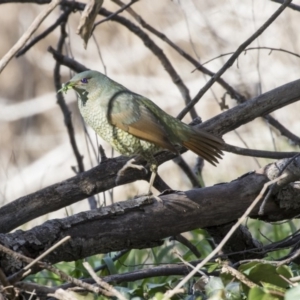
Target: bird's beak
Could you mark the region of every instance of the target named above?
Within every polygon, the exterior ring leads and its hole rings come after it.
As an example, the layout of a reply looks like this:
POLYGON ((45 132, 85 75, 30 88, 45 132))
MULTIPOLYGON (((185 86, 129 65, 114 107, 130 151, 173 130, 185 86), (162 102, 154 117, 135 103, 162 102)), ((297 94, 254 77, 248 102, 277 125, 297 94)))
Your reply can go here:
POLYGON ((63 85, 62 83, 62 87, 60 90, 59 89, 57 93, 63 92, 61 93, 67 93, 68 90, 73 88, 76 83, 71 81, 69 81, 65 83, 63 85))

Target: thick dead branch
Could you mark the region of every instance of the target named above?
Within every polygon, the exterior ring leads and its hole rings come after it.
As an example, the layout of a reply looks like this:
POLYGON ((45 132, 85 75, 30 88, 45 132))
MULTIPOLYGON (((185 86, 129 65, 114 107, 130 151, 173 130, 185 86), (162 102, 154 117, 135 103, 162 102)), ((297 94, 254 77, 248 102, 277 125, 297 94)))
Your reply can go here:
MULTIPOLYGON (((103 253, 134 248, 146 248, 156 246, 162 243, 161 239, 198 228, 222 225, 238 219, 258 194, 263 186, 276 172, 271 172, 272 168, 276 170, 284 164, 279 162, 252 173, 243 176, 229 183, 220 184, 216 186, 169 194, 160 196, 162 201, 158 202, 152 198, 144 197, 121 202, 114 205, 81 213, 64 219, 56 220, 51 220, 26 232, 19 230, 13 233, 0 235, 0 243, 21 253, 30 253, 31 257, 36 257, 64 236, 71 235, 71 241, 64 244, 60 247, 59 251, 50 253, 46 258, 47 262, 54 263, 61 261, 72 261, 99 253, 103 253)), ((265 207, 265 214, 259 218, 269 221, 276 221, 294 217, 300 213, 300 188, 285 181, 277 184, 283 184, 284 189, 280 190, 270 198, 265 207), (286 203, 288 192, 290 196, 288 206, 286 203), (282 196, 281 190, 285 190, 282 196)), ((20 267, 20 262, 13 262, 4 255, 0 255, 1 267, 7 274, 18 271, 20 267)), ((290 180, 300 179, 300 157, 290 166, 286 169, 285 173, 290 180)), ((258 218, 259 205, 251 212, 250 217, 258 218)))
MULTIPOLYGON (((86 198, 93 195, 107 190, 116 186, 115 181, 117 173, 127 161, 127 158, 121 157, 105 161, 98 166, 86 172, 80 174, 60 183, 55 184, 32 194, 20 198, 0 208, 0 232, 7 232, 37 217, 56 210, 86 198)), ((300 99, 300 80, 296 80, 257 97, 226 111, 215 117, 197 126, 215 134, 222 135, 262 115, 266 114, 279 108, 294 102, 300 99)), ((146 179, 149 177, 142 171, 130 169, 127 176, 121 179, 119 184, 125 184, 140 179, 146 179)), ((174 158, 174 154, 164 152, 156 157, 159 165, 169 159, 174 158)))

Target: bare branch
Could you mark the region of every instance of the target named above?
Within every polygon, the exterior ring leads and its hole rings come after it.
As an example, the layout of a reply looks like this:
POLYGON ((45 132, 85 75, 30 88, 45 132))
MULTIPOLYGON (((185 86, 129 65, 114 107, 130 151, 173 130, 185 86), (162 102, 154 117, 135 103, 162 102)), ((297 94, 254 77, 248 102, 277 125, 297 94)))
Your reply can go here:
MULTIPOLYGON (((173 83, 177 86, 186 104, 190 103, 191 99, 188 88, 186 86, 178 73, 175 69, 166 55, 161 48, 159 48, 155 42, 139 27, 125 18, 119 15, 115 15, 110 19, 117 22, 125 26, 129 30, 138 36, 144 43, 144 44, 160 61, 165 70, 166 70, 172 79, 173 83)), ((110 16, 112 13, 103 8, 100 10, 100 14, 106 16, 110 16)), ((193 119, 197 117, 197 113, 194 109, 190 109, 190 113, 192 118, 193 119)))
MULTIPOLYGON (((194 58, 177 45, 170 40, 166 35, 160 32, 149 24, 139 15, 130 7, 127 12, 131 14, 140 25, 165 42, 170 46, 180 55, 188 61, 204 74, 208 75, 212 78, 215 74, 215 73, 204 67, 198 60, 194 58)), ((238 100, 238 102, 245 102, 245 97, 240 94, 223 79, 218 77, 216 80, 228 93, 231 97, 238 100)), ((112 0, 119 5, 124 4, 119 0, 112 0)))
POLYGON ((223 247, 235 231, 250 214, 257 204, 261 199, 263 195, 269 186, 274 183, 277 182, 287 175, 284 174, 279 177, 266 183, 265 183, 263 188, 255 199, 247 209, 241 217, 226 235, 216 248, 200 263, 179 283, 178 283, 174 289, 169 291, 165 294, 163 299, 167 299, 166 300, 170 298, 177 293, 177 292, 192 276, 196 274, 199 269, 201 268, 212 258, 220 251, 221 251, 223 247))
MULTIPOLYGON (((52 185, 37 192, 20 198, 12 202, 5 205, 0 208, 0 232, 7 232, 37 217, 66 206, 93 195, 115 187, 116 174, 124 165, 128 159, 123 157, 106 160, 89 171, 82 173, 63 182, 52 185)), ((257 117, 265 114, 296 101, 300 98, 300 79, 270 91, 229 110, 197 126, 215 134, 221 135, 234 129, 245 123, 249 122, 257 117)), ((126 177, 121 178, 118 184, 128 183, 138 179, 147 179, 148 177, 144 171, 129 169, 126 177)), ((159 165, 167 160, 175 157, 174 154, 167 152, 162 152, 155 156, 159 165)), ((142 160, 140 164, 146 164, 142 160)))
POLYGON ((294 143, 297 145, 300 145, 300 137, 294 134, 289 130, 285 127, 278 121, 269 115, 263 117, 267 120, 267 122, 270 124, 278 130, 281 134, 289 139, 294 143))
POLYGON ((178 116, 179 119, 182 119, 186 114, 199 100, 206 92, 216 81, 216 79, 221 77, 225 72, 226 70, 230 68, 238 57, 246 48, 249 45, 268 28, 284 10, 292 0, 285 0, 284 2, 270 18, 256 31, 253 35, 240 45, 236 51, 234 53, 223 66, 207 83, 198 93, 194 98, 181 112, 178 116))
MULTIPOLYGON (((245 54, 249 51, 252 50, 269 50, 269 55, 274 51, 283 52, 299 58, 300 58, 300 55, 296 54, 298 53, 293 52, 283 49, 279 48, 269 47, 260 46, 258 47, 249 47, 244 50, 245 54)), ((203 63, 203 65, 208 64, 208 63, 225 56, 227 56, 231 55, 235 52, 228 52, 230 53, 225 53, 221 54, 218 56, 208 60, 203 63)))
MULTIPOLYGON (((76 142, 74 129, 71 117, 71 113, 66 103, 64 98, 63 93, 59 93, 57 92, 56 96, 57 98, 57 102, 63 114, 65 126, 66 126, 71 146, 78 165, 79 172, 83 172, 84 170, 83 157, 80 153, 76 142)), ((57 48, 57 53, 62 53, 64 43, 67 36, 65 28, 67 20, 61 24, 61 33, 57 48)), ((57 60, 56 62, 54 72, 54 82, 56 91, 58 91, 61 89, 60 64, 57 60)))
POLYGON ((252 149, 247 149, 227 144, 225 145, 224 146, 224 151, 237 154, 240 155, 254 157, 266 158, 275 159, 279 159, 292 157, 298 153, 299 152, 286 152, 272 151, 268 151, 252 149))
MULTIPOLYGON (((300 6, 296 4, 291 3, 287 6, 290 8, 297 11, 300 11, 300 6)), ((282 4, 284 3, 284 0, 270 0, 277 3, 282 4)))
POLYGON ((119 14, 130 7, 131 6, 136 2, 140 0, 131 0, 128 4, 124 4, 121 8, 104 19, 96 23, 95 24, 93 30, 99 25, 102 23, 103 23, 109 20, 113 17, 119 14))
POLYGON ((244 124, 248 123, 260 116, 266 115, 282 107, 297 101, 300 99, 300 80, 296 80, 285 85, 283 85, 273 90, 260 95, 220 114, 196 126, 198 127, 222 136, 226 133, 231 131, 239 127, 244 124))
POLYGON ((55 8, 61 1, 62 0, 53 0, 36 18, 27 30, 18 41, 1 60, 0 63, 0 74, 9 62, 16 54, 25 44, 30 38, 38 28, 40 25, 44 20, 55 8))
POLYGON ((67 8, 60 16, 55 22, 54 24, 50 26, 42 33, 36 37, 31 41, 16 54, 16 57, 19 57, 23 55, 32 47, 37 43, 48 35, 53 31, 60 25, 63 23, 67 22, 68 17, 72 10, 72 8, 67 8))
POLYGON ((64 54, 60 53, 54 49, 50 46, 49 48, 48 46, 48 52, 52 53, 53 57, 56 61, 62 65, 68 66, 70 69, 78 73, 88 70, 88 68, 71 58, 63 55, 64 54))
POLYGON ((104 281, 99 277, 97 275, 89 264, 88 262, 83 262, 83 266, 84 266, 91 276, 99 286, 100 286, 104 289, 111 293, 111 294, 119 299, 124 300, 126 300, 126 298, 110 285, 106 282, 104 281))
MULTIPOLYGON (((198 228, 204 228, 208 226, 217 226, 231 222, 239 218, 260 192, 264 184, 282 168, 287 160, 283 160, 267 166, 263 169, 245 175, 229 183, 220 184, 215 186, 182 192, 171 193, 160 196, 161 201, 157 202, 153 198, 145 197, 119 202, 113 205, 80 213, 64 219, 51 220, 40 226, 35 227, 25 232, 17 231, 10 234, 0 234, 0 243, 12 247, 18 252, 25 253, 30 250, 32 257, 36 257, 52 244, 64 236, 70 235, 72 240, 60 246, 60 251, 48 254, 45 259, 52 264, 61 261, 72 261, 99 253, 103 253, 121 250, 125 248, 147 248, 160 245, 163 238, 198 228), (132 230, 132 225, 138 223, 139 230, 132 230), (41 243, 45 238, 48 243, 41 243)), ((279 182, 280 187, 286 186, 283 195, 280 189, 266 204, 264 216, 259 216, 265 220, 273 221, 286 219, 300 214, 300 208, 297 202, 300 197, 299 190, 286 182, 279 182), (290 197, 286 192, 290 189, 290 197), (289 206, 285 206, 289 198, 289 206), (285 209, 280 209, 284 205, 285 209)), ((284 171, 285 175, 297 168, 300 177, 300 159, 299 157, 284 171)), ((19 263, 13 264, 10 259, 9 269, 4 272, 18 271, 19 263)), ((259 209, 257 206, 251 213, 247 212, 247 216, 257 218, 259 209)), ((287 177, 294 181, 296 177, 291 174, 287 177)), ((3 267, 6 266, 2 255, 3 267)), ((18 208, 14 206, 16 212, 18 208)))

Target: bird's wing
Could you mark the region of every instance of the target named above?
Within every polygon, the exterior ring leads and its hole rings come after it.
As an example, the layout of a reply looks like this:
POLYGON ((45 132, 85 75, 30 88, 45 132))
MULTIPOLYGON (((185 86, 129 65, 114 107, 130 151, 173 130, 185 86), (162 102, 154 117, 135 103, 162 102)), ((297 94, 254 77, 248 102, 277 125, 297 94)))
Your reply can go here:
POLYGON ((135 94, 125 90, 124 93, 119 93, 119 95, 111 99, 110 108, 108 110, 108 119, 111 124, 143 140, 153 143, 162 148, 167 149, 175 153, 178 153, 170 141, 167 132, 162 123, 148 107, 142 102, 149 99, 144 98, 140 101, 141 96, 135 94))

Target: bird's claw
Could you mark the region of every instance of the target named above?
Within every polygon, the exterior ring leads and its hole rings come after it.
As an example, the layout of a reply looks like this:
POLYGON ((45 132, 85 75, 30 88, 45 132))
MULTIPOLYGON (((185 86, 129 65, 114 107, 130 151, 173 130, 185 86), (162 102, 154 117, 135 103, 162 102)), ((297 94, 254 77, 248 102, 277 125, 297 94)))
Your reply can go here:
POLYGON ((130 168, 134 168, 140 170, 145 170, 146 173, 148 173, 148 171, 144 166, 140 165, 134 164, 135 160, 133 157, 132 159, 128 160, 124 166, 118 171, 116 181, 115 179, 116 186, 120 180, 122 176, 124 176, 126 169, 130 168))
POLYGON ((154 198, 157 202, 162 203, 163 203, 162 199, 157 196, 153 195, 154 194, 150 191, 149 190, 146 194, 142 194, 137 196, 138 197, 143 197, 141 196, 154 198))

